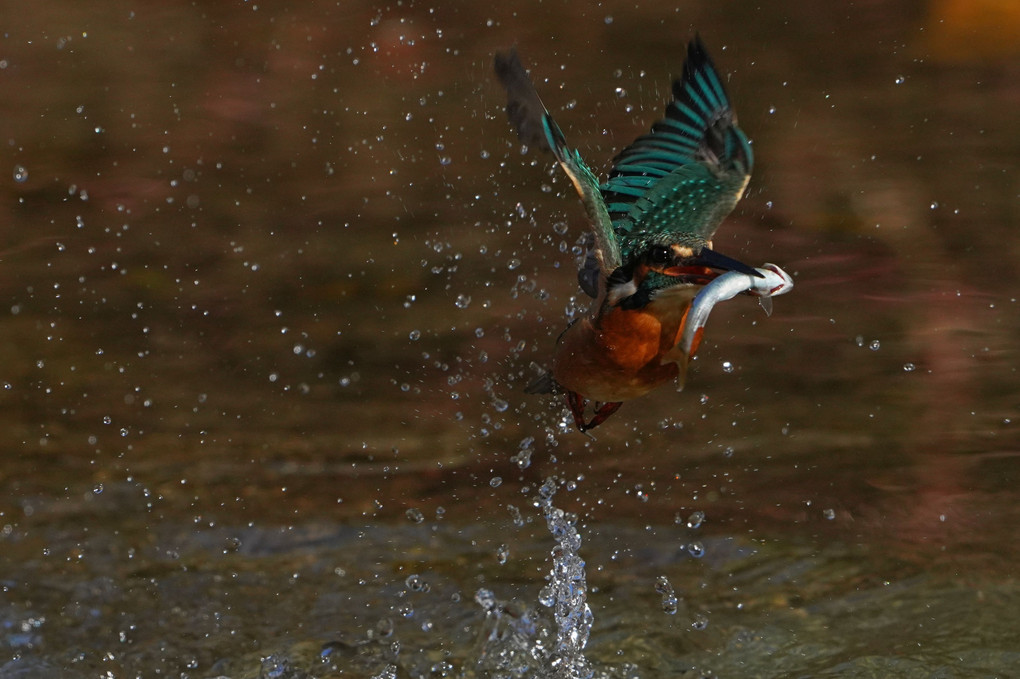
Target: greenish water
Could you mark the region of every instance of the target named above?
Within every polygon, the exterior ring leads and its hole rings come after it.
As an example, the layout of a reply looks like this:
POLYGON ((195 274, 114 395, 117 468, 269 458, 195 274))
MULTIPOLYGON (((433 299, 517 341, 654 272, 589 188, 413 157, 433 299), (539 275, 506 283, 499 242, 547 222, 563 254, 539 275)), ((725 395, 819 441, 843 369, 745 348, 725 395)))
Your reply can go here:
POLYGON ((540 599, 556 544, 534 502, 545 478, 560 479, 555 505, 576 514, 594 622, 585 654, 598 677, 1011 677, 1020 663, 1016 528, 1018 516, 1018 176, 1016 10, 991 1, 977 14, 951 1, 850 6, 789 2, 760 6, 417 3, 344 3, 163 5, 116 2, 5 7, 0 49, 0 619, 0 677, 376 677, 512 677, 499 660, 556 631, 540 599), (718 306, 683 393, 666 389, 626 405, 589 440, 572 431, 562 404, 522 393, 576 306, 571 248, 587 226, 570 187, 546 159, 520 153, 502 113, 503 96, 490 74, 492 53, 516 42, 567 137, 598 169, 657 117, 694 27, 712 50, 754 146, 757 167, 746 197, 715 239, 716 249, 751 263, 778 262, 797 282, 767 318, 750 298, 718 306), (655 586, 664 575, 679 600, 669 615, 655 586), (483 588, 500 601, 498 616, 474 600, 483 588))

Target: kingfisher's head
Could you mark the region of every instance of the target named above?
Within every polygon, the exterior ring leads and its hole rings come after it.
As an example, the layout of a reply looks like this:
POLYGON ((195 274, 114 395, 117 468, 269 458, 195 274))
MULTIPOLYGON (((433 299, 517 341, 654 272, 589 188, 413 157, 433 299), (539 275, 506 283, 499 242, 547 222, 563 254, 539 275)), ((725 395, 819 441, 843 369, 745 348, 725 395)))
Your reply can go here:
POLYGON ((677 242, 655 242, 649 244, 639 251, 626 263, 615 270, 608 278, 607 303, 627 309, 638 309, 643 307, 664 291, 679 286, 704 286, 722 272, 733 270, 757 277, 762 276, 751 267, 711 249, 711 242, 691 237, 677 242))

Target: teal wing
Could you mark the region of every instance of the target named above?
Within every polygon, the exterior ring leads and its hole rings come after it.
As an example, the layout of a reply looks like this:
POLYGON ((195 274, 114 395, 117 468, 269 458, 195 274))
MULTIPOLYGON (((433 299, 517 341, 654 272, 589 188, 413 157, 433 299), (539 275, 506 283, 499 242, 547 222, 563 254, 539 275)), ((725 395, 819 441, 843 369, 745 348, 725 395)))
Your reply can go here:
POLYGON ((700 38, 695 37, 689 44, 682 77, 673 83, 673 99, 666 108, 665 117, 656 123, 648 134, 642 136, 615 157, 608 181, 600 188, 624 257, 628 259, 652 242, 705 242, 710 240, 720 222, 733 208, 747 184, 753 165, 752 150, 746 135, 737 125, 736 118, 720 78, 700 38))
MULTIPOLYGON (((577 151, 568 147, 561 131, 546 109, 514 49, 505 54, 497 54, 495 58, 495 72, 508 95, 507 114, 516 129, 521 142, 530 147, 547 148, 552 152, 578 192, 591 221, 594 237, 595 253, 602 271, 612 271, 621 264, 620 252, 612 222, 601 193, 598 180, 582 159, 577 151)), ((586 290, 591 294, 592 290, 581 281, 586 290)), ((588 270, 582 270, 582 275, 592 273, 588 270)))

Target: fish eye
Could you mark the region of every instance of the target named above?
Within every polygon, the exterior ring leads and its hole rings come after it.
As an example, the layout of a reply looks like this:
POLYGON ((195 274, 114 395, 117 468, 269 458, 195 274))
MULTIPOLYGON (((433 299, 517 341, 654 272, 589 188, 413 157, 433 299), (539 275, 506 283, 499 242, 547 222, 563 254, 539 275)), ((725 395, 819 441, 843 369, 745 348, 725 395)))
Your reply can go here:
POLYGON ((652 247, 649 252, 650 261, 654 264, 664 264, 671 260, 672 256, 672 252, 670 248, 660 245, 652 247))

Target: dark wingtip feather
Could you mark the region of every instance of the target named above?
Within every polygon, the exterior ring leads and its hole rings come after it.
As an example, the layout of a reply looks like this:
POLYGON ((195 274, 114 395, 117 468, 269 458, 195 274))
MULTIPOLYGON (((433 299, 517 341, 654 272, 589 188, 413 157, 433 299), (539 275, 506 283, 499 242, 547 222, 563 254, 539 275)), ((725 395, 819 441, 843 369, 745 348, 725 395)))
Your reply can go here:
POLYGON ((718 84, 725 108, 730 109, 728 95, 713 61, 710 56, 706 47, 699 35, 695 34, 687 46, 687 55, 684 63, 681 77, 673 81, 673 95, 675 100, 692 107, 698 111, 697 105, 692 101, 691 92, 700 93, 704 91, 697 77, 699 73, 704 75, 712 74, 714 82, 718 84))
POLYGON ((689 42, 682 77, 673 83, 674 98, 683 106, 705 116, 702 121, 705 126, 705 133, 701 143, 709 161, 721 163, 728 167, 739 168, 749 174, 754 162, 742 133, 737 133, 737 119, 732 107, 724 84, 700 36, 696 34, 689 42), (710 112, 699 106, 699 100, 709 99, 710 112))
POLYGON ((507 101, 506 110, 509 120, 513 124, 521 142, 530 147, 545 149, 549 148, 544 129, 543 118, 546 112, 543 104, 517 53, 516 48, 512 48, 508 51, 495 54, 494 69, 497 77, 507 93, 507 101))
POLYGON ((695 73, 699 70, 716 70, 715 65, 709 54, 707 49, 699 34, 695 33, 693 37, 688 41, 686 57, 681 78, 673 82, 674 96, 678 96, 678 88, 682 87, 685 82, 694 82, 695 73))

